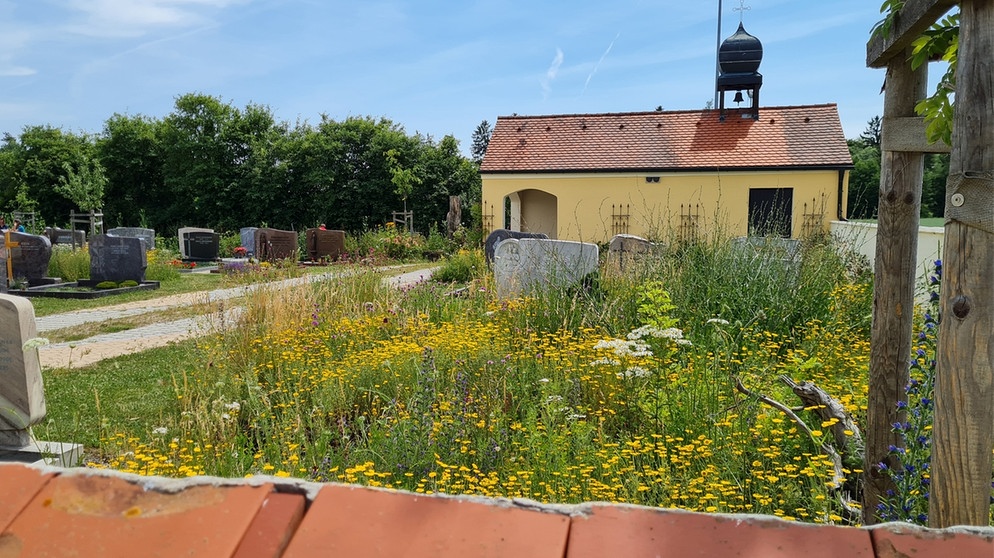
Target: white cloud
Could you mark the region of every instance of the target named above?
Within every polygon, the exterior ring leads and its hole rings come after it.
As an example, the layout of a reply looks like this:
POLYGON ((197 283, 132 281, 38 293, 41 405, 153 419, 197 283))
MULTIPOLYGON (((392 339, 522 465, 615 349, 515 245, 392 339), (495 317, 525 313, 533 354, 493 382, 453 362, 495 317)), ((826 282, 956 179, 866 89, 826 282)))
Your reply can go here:
POLYGON ((548 69, 544 78, 541 82, 541 84, 543 91, 543 98, 547 98, 551 90, 551 84, 556 78, 560 68, 564 60, 564 54, 562 50, 557 47, 555 55, 548 69))
POLYGON ((70 29, 79 34, 104 37, 116 37, 139 36, 154 28, 165 27, 185 27, 203 24, 208 21, 210 13, 236 4, 246 3, 251 0, 68 0, 68 7, 82 16, 82 20, 70 25, 70 29))

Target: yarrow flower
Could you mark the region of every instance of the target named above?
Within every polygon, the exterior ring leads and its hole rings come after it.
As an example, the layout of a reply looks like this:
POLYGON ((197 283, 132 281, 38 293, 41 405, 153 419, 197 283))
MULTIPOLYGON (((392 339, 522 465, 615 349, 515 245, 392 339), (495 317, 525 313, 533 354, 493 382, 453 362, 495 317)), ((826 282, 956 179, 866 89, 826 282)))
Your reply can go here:
POLYGON ((651 375, 650 371, 644 368, 637 366, 632 366, 624 371, 617 374, 618 377, 624 379, 636 378, 640 378, 647 377, 651 375))

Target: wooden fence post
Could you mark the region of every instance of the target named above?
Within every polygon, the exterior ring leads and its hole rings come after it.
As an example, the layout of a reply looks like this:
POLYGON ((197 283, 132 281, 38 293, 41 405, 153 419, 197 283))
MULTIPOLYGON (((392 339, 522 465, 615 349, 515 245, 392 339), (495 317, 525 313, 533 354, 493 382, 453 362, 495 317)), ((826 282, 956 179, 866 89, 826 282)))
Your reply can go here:
POLYGON ((989 525, 992 464, 992 449, 994 445, 994 305, 994 73, 990 61, 994 46, 994 0, 965 0, 960 3, 961 14, 950 177, 947 187, 945 238, 934 414, 929 522, 933 528, 957 525, 989 525))
POLYGON ((876 524, 877 505, 880 499, 893 484, 888 474, 877 465, 884 462, 890 469, 901 464, 892 454, 889 447, 904 447, 904 442, 891 426, 904 420, 904 411, 896 404, 907 399, 904 389, 908 382, 914 311, 918 235, 924 158, 921 152, 888 150, 886 141, 898 119, 915 116, 915 104, 926 95, 927 65, 912 70, 907 56, 895 56, 888 62, 886 75, 877 237, 871 340, 870 367, 864 470, 863 524, 876 524))

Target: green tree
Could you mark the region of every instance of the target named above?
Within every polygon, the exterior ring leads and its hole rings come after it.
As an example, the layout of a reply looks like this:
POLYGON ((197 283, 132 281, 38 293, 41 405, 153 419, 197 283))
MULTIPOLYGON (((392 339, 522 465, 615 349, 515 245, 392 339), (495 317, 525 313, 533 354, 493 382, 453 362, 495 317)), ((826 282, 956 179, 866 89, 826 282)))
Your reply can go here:
POLYGON ((949 154, 927 154, 925 161, 921 213, 921 217, 939 217, 944 216, 946 191, 946 184, 949 173, 949 154))
POLYGON ((25 128, 20 137, 16 160, 10 163, 19 183, 18 191, 21 201, 17 203, 19 209, 26 210, 25 203, 36 204, 35 209, 40 215, 41 220, 48 223, 64 223, 68 221, 69 213, 77 208, 74 202, 63 195, 55 188, 70 175, 68 169, 79 169, 96 159, 95 143, 89 136, 73 134, 50 126, 33 126, 25 128))
POLYGON ((166 213, 172 201, 164 185, 163 170, 163 121, 143 116, 130 116, 115 114, 105 122, 103 132, 97 142, 97 152, 107 177, 104 207, 105 221, 120 226, 140 226, 153 228, 160 234, 167 234, 165 227, 168 221, 166 213))
POLYGON ((876 217, 879 197, 881 161, 880 138, 880 117, 874 117, 868 123, 866 129, 857 140, 846 140, 855 166, 850 173, 848 196, 848 216, 853 219, 867 219, 876 217))
POLYGON ((55 191, 71 201, 80 209, 84 211, 96 210, 102 208, 105 187, 108 181, 103 167, 98 160, 85 156, 78 162, 76 167, 67 162, 62 164, 66 174, 59 178, 59 183, 53 187, 55 191))
POLYGON ((473 133, 472 138, 472 160, 478 164, 481 163, 486 153, 493 130, 491 126, 487 120, 483 120, 477 127, 473 133))

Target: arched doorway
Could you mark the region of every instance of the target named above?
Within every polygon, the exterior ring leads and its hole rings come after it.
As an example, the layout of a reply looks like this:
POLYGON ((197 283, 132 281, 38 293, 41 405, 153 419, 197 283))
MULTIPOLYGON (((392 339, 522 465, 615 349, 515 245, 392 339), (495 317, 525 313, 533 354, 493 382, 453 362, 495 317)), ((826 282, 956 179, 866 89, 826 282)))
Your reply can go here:
POLYGON ((544 191, 533 189, 525 189, 506 195, 504 202, 504 228, 511 230, 523 232, 544 233, 551 239, 558 239, 558 202, 556 196, 544 191))

